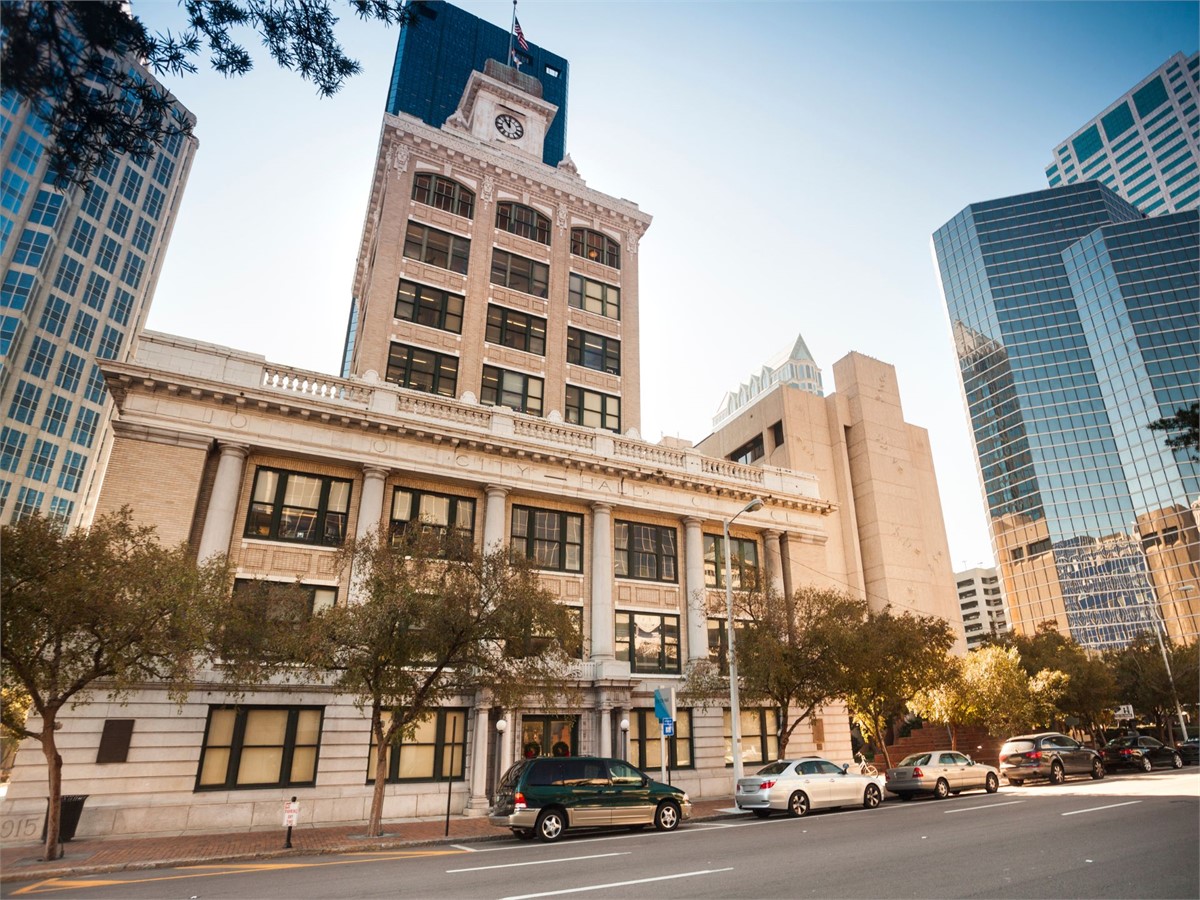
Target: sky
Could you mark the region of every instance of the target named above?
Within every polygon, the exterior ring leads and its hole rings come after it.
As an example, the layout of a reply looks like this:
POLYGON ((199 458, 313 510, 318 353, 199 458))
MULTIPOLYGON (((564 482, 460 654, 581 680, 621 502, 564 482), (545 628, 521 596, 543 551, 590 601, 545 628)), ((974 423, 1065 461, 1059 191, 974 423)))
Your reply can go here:
MULTIPOLYGON (((639 246, 643 438, 704 439, 722 399, 802 335, 833 393, 832 364, 854 351, 896 367, 905 419, 929 432, 954 569, 994 564, 946 311, 937 283, 929 236, 968 204, 1046 188, 1044 172, 1055 146, 1177 52, 1194 53, 1200 40, 1200 2, 755 2, 522 0, 517 11, 526 38, 570 61, 567 148, 589 187, 634 201, 654 219, 639 246)), ((343 46, 363 70, 332 98, 320 98, 312 84, 276 66, 249 31, 239 37, 255 55, 254 71, 229 79, 201 65, 198 74, 162 80, 196 116, 199 145, 149 315, 148 328, 261 354, 273 362, 324 373, 339 373, 351 288, 398 31, 358 20, 342 0, 332 0, 343 46)), ((133 12, 153 31, 180 32, 186 19, 174 0, 133 0, 133 12)), ((513 13, 509 0, 462 0, 455 4, 506 29, 513 13)))

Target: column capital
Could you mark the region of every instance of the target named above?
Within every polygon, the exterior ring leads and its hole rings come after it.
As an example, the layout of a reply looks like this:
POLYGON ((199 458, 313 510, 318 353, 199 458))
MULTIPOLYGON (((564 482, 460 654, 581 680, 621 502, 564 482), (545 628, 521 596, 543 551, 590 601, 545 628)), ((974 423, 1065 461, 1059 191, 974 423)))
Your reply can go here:
POLYGON ((765 538, 777 540, 782 535, 781 531, 774 529, 764 529, 761 533, 765 538))
POLYGON ((594 501, 589 505, 594 512, 602 513, 607 512, 612 513, 613 505, 604 501, 594 501))
POLYGON ((250 449, 249 445, 232 442, 218 441, 218 448, 221 456, 231 456, 236 457, 240 460, 244 460, 248 457, 250 449))
POLYGON ((495 484, 487 484, 485 487, 485 492, 489 499, 493 498, 503 499, 510 493, 511 489, 507 486, 495 484))
POLYGON ((702 526, 704 520, 701 518, 693 516, 687 516, 682 519, 684 525, 689 528, 698 528, 702 526))
POLYGON ((362 466, 362 471, 365 478, 369 479, 386 480, 391 471, 390 468, 368 464, 362 466))

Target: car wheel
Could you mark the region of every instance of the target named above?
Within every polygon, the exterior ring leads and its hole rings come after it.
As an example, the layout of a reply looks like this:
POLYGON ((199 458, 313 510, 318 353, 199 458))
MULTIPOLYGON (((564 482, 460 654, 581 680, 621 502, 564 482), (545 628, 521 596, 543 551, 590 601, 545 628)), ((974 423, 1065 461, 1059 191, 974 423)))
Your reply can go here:
POLYGON ((561 810, 553 809, 542 810, 536 821, 535 828, 536 837, 541 841, 549 843, 557 841, 561 838, 567 827, 564 814, 561 810))
POLYGON ((905 802, 913 800, 913 794, 910 792, 899 793, 898 795, 901 800, 905 802))
POLYGON ((943 779, 938 779, 934 791, 934 797, 939 800, 946 799, 949 795, 950 791, 948 783, 943 779))
POLYGON ((1024 779, 1010 777, 1008 780, 1010 785, 1018 787, 1022 786, 1024 782, 1024 779))
POLYGON ((680 822, 680 806, 674 801, 668 800, 660 803, 657 808, 654 819, 655 828, 659 831, 670 831, 677 828, 680 822))
POLYGON ((1139 762, 1140 767, 1143 772, 1150 772, 1153 768, 1152 762, 1148 756, 1143 755, 1139 762))
POLYGON ((768 809, 753 809, 752 811, 755 816, 761 819, 765 819, 769 817, 772 811, 768 809))
POLYGON ((863 803, 863 807, 867 809, 873 809, 879 806, 881 802, 881 793, 879 787, 874 784, 870 784, 865 788, 863 803))
POLYGON ((986 778, 985 785, 985 789, 987 793, 994 793, 998 791, 999 783, 998 777, 993 773, 989 773, 986 778))
POLYGON ((808 814, 810 810, 810 801, 807 795, 801 791, 796 791, 790 796, 788 804, 788 812, 791 817, 802 817, 808 814))
POLYGON ((1050 779, 1050 783, 1057 785, 1061 784, 1065 782, 1065 771, 1060 761, 1056 760, 1051 764, 1050 779))
POLYGON ((1172 768, 1177 769, 1182 768, 1183 765, 1183 761, 1180 755, 1176 753, 1172 757, 1172 768))
POLYGON ((1091 778, 1094 780, 1098 780, 1103 778, 1105 774, 1105 770, 1101 760, 1099 759, 1094 759, 1091 768, 1091 778))
POLYGON ((527 829, 513 829, 513 833, 516 838, 523 841, 528 841, 534 839, 534 831, 527 829))

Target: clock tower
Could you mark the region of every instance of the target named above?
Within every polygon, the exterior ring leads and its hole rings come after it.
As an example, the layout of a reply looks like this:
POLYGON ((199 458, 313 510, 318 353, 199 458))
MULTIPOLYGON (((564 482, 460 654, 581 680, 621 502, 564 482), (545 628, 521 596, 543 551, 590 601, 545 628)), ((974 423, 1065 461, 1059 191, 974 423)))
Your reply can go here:
POLYGON ((475 71, 471 73, 458 108, 445 124, 446 129, 468 133, 480 140, 503 144, 505 151, 519 153, 541 162, 547 133, 559 108, 542 99, 542 86, 538 79, 489 59, 483 72, 475 71))

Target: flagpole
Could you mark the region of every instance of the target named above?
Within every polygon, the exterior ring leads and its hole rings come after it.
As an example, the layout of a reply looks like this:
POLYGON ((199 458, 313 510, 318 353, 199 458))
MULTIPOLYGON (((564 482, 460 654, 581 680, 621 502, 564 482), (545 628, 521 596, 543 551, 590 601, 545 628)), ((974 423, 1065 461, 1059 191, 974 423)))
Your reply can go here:
POLYGON ((513 45, 516 21, 517 0, 513 0, 513 9, 512 22, 510 29, 509 54, 505 64, 512 67, 514 59, 514 52, 513 45))

